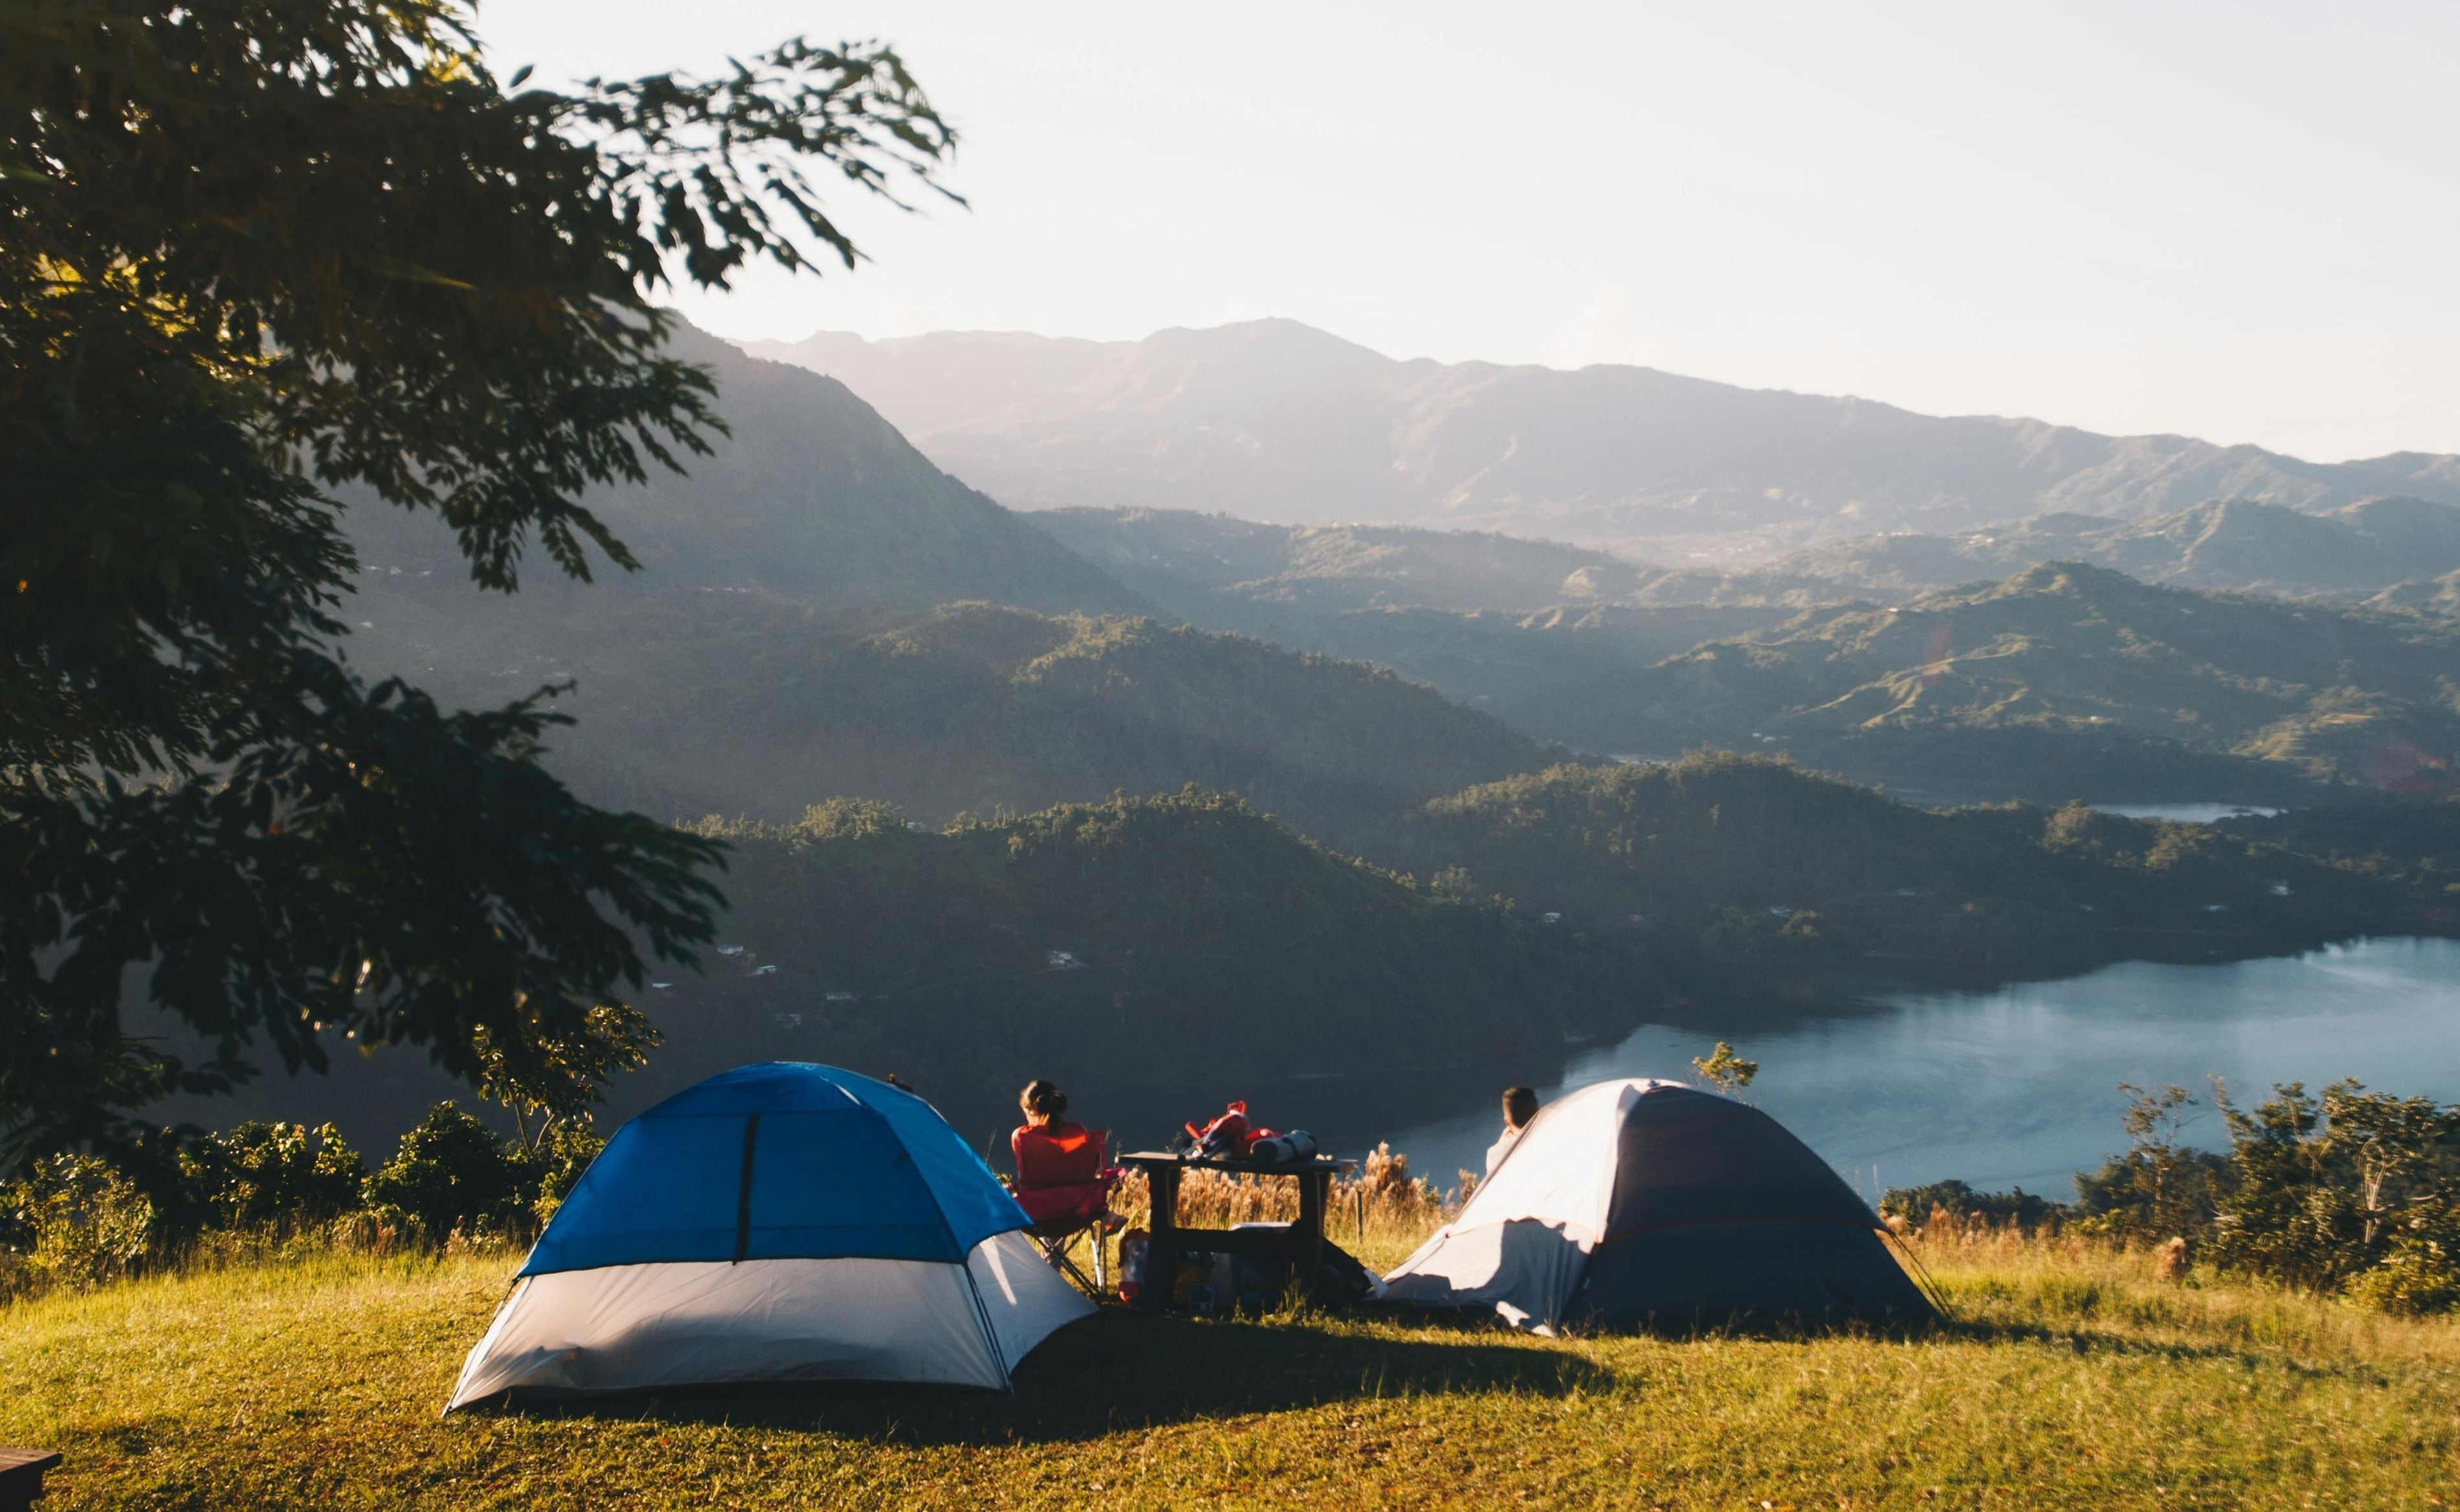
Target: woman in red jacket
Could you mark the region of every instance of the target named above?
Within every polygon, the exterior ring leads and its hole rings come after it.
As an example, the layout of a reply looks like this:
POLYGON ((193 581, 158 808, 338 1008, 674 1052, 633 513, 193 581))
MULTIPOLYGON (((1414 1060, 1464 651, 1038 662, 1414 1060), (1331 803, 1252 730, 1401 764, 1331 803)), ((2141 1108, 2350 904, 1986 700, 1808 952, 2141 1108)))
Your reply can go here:
POLYGON ((1037 1077, 1024 1088, 1019 1100, 1026 1122, 1011 1133, 1011 1148, 1017 1173, 1015 1197, 1035 1224, 1071 1216, 1101 1225, 1106 1231, 1117 1229, 1125 1221, 1107 1210, 1108 1194, 1123 1173, 1108 1164, 1102 1136, 1066 1118, 1070 1100, 1053 1083, 1037 1077))

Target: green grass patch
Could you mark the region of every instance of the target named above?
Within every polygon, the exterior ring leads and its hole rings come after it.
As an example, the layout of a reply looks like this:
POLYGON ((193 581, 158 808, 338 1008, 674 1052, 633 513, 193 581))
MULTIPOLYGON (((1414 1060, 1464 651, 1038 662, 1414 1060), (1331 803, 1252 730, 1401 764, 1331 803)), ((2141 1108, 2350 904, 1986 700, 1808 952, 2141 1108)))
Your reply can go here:
POLYGON ((2143 1257, 2012 1240, 1930 1255, 1961 1321, 1926 1334, 1749 1332, 1538 1340, 1477 1326, 1292 1312, 1255 1322, 1153 1321, 1113 1311, 1061 1331, 1020 1369, 1016 1395, 846 1387, 678 1392, 550 1411, 436 1414, 514 1267, 504 1254, 406 1258, 301 1257, 210 1268, 18 1303, 0 1310, 0 1441, 63 1450, 50 1508, 965 1507, 1534 1504, 1613 1507, 2460 1505, 2460 1324, 2396 1320, 2263 1288, 2155 1282, 2143 1257))

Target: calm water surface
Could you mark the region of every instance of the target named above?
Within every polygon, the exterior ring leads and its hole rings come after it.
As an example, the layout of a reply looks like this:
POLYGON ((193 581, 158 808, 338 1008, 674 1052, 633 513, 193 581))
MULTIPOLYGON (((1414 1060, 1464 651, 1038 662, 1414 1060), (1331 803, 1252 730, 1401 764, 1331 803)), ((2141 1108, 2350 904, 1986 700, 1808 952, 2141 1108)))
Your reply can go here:
MULTIPOLYGON (((2394 1094, 2460 1100, 2460 941, 2384 938, 2292 957, 2192 967, 2129 962, 2066 980, 1979 991, 1883 996, 1856 1015, 1811 1020, 1735 1038, 1738 1052, 1763 1065, 1748 1097, 1793 1130, 1866 1193, 1957 1176, 1987 1189, 2014 1185, 2062 1199, 2071 1196, 2071 1176, 2122 1146, 2118 1082, 2188 1085, 2202 1098, 2187 1129, 2192 1141, 2216 1147, 2226 1141, 2205 1077, 2219 1073, 2243 1105, 2277 1081, 2301 1079, 2312 1088, 2348 1075, 2394 1094)), ((1685 1078, 1712 1035, 1648 1026, 1614 1047, 1576 1060, 1547 1096, 1601 1078, 1641 1075, 1685 1078)), ((1389 1135, 1416 1170, 1449 1183, 1456 1167, 1475 1168, 1498 1126, 1493 1092, 1460 1114, 1389 1135)))
POLYGON ((2190 802, 2166 804, 2101 804, 2093 806, 2105 813, 2131 819, 2153 819, 2175 822, 2213 823, 2227 819, 2252 816, 2272 817, 2283 812, 2279 808, 2215 802, 2190 802))

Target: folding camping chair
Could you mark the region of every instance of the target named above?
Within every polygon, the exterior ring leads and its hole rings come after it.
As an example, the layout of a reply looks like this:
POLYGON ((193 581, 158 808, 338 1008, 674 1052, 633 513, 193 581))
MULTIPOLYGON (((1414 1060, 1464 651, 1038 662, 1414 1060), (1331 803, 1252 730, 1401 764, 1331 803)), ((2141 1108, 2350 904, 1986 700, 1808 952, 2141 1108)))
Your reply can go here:
POLYGON ((1106 1242, 1109 1194, 1126 1173, 1106 1161, 1107 1132, 1091 1131, 1071 1122, 1018 1128, 1010 1141, 1018 1172, 1014 1196, 1033 1223, 1027 1231, 1048 1262, 1096 1299, 1107 1294, 1106 1242), (1067 1254, 1077 1235, 1090 1231, 1092 1275, 1089 1278, 1067 1254))

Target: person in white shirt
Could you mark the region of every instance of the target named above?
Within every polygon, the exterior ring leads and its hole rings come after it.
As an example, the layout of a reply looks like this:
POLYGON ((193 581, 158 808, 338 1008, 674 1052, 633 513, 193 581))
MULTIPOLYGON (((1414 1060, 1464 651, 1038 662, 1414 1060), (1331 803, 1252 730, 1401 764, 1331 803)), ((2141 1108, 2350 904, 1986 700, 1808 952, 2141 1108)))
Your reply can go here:
POLYGON ((1485 1174, 1490 1177, 1520 1138, 1538 1113, 1538 1102, 1535 1090, 1527 1086, 1515 1086, 1505 1091, 1502 1097, 1502 1109, 1505 1126, 1501 1135, 1485 1155, 1485 1174))

